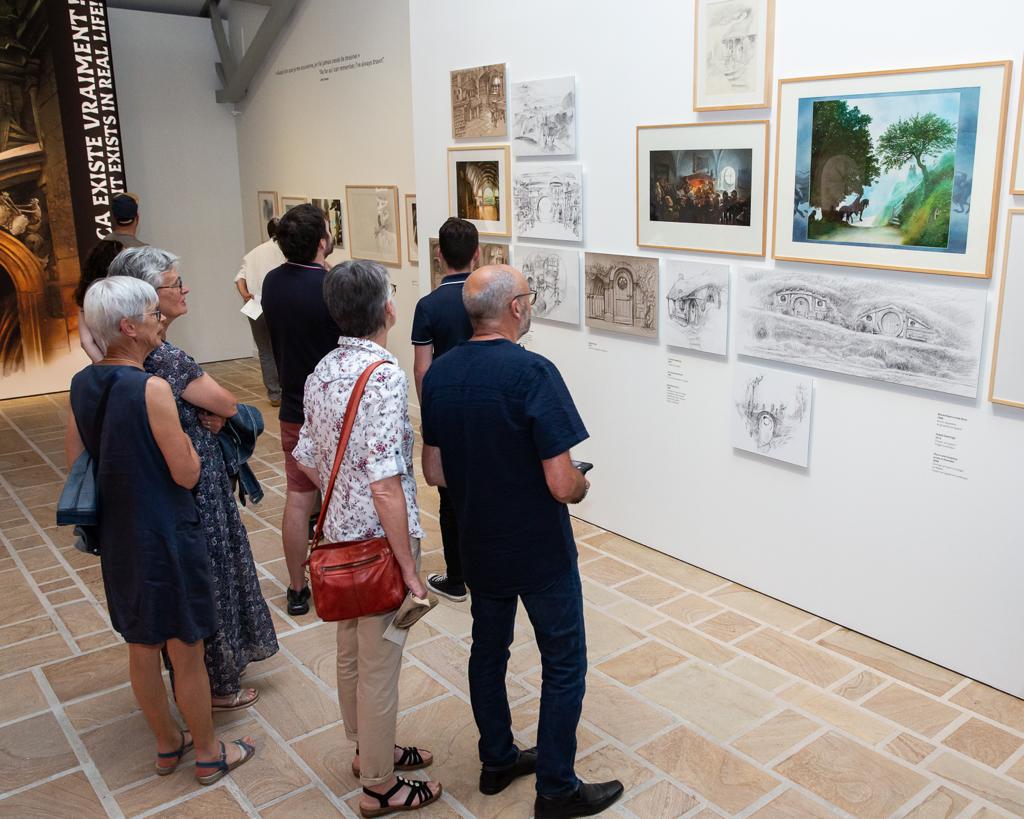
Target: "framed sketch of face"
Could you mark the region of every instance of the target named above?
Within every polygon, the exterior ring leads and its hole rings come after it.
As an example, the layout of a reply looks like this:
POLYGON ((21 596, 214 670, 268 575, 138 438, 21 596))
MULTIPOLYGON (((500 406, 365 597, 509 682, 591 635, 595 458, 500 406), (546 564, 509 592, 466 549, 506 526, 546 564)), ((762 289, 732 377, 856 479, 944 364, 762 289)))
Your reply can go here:
POLYGON ((277 192, 267 191, 259 191, 257 195, 258 199, 259 227, 261 241, 266 241, 270 238, 267 232, 267 225, 269 221, 275 217, 280 215, 278 195, 277 192))
POLYGON ((418 236, 417 215, 416 194, 405 194, 405 203, 407 230, 407 249, 408 259, 411 264, 418 264, 419 259, 418 252, 418 236))
POLYGON ((705 111, 768 108, 771 103, 772 64, 775 0, 695 0, 693 107, 694 111, 705 111))
POLYGON ((374 260, 390 266, 401 267, 400 225, 399 220, 398 187, 391 185, 363 185, 359 186, 346 186, 346 196, 348 209, 350 250, 352 258, 374 260))

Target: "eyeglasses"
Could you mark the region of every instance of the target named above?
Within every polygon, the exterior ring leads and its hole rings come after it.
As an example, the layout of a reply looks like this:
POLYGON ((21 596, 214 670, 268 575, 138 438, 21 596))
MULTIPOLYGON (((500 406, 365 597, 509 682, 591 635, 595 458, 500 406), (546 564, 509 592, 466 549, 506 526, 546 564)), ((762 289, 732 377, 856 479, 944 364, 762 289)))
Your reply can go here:
POLYGON ((183 287, 183 279, 179 276, 173 284, 167 285, 162 286, 155 288, 156 290, 167 289, 176 289, 181 290, 183 287))
POLYGON ((531 290, 526 293, 516 295, 511 301, 513 302, 517 299, 522 298, 526 298, 528 297, 530 305, 534 305, 536 302, 538 294, 538 291, 534 290, 531 290))
POLYGON ((162 320, 162 312, 158 307, 154 311, 145 313, 144 316, 154 316, 158 322, 162 320))

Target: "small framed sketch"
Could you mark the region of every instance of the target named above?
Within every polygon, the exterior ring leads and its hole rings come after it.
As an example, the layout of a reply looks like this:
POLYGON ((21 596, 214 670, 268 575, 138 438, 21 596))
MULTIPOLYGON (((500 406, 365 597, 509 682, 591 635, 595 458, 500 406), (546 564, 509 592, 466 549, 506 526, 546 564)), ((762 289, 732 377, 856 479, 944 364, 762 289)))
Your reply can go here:
POLYGON ((431 236, 428 240, 430 261, 431 277, 431 291, 435 290, 440 284, 444 274, 444 268, 441 260, 439 248, 439 239, 431 236))
POLYGON ((637 181, 636 185, 637 244, 642 247, 691 250, 749 256, 764 256, 766 248, 766 210, 768 121, 743 121, 727 123, 697 123, 670 125, 637 126, 637 181))
POLYGON ((1024 209, 1013 209, 1008 212, 1002 271, 989 390, 989 401, 1024 409, 1024 275, 1021 270, 1024 263, 1024 209))
POLYGON ((477 228, 480 234, 487 236, 511 236, 509 150, 507 144, 491 147, 482 146, 448 147, 449 214, 471 221, 477 228))
POLYGON ((669 345, 726 356, 728 331, 730 270, 728 265, 673 260, 667 261, 667 276, 670 283, 666 296, 668 320, 666 326, 665 340, 669 345))
POLYGON ((259 191, 257 195, 258 199, 259 225, 261 240, 265 242, 270 238, 267 232, 267 225, 270 220, 279 215, 279 204, 277 192, 267 191, 259 191))
POLYGON ((524 245, 514 245, 514 262, 526 278, 530 289, 537 291, 537 299, 533 307, 533 318, 576 325, 580 324, 580 268, 579 251, 572 249, 524 245))
POLYGON ((986 278, 990 277, 996 222, 993 212, 998 199, 1011 62, 993 62, 789 79, 779 81, 776 152, 774 259, 986 278))
POLYGON ((585 322, 587 327, 657 339, 659 318, 659 259, 652 257, 639 257, 587 252, 585 256, 585 322))
POLYGON ((810 377, 737 363, 735 369, 733 389, 732 442, 735 448, 807 468, 809 460, 813 381, 810 377))
POLYGON ((367 259, 391 266, 401 266, 399 210, 397 186, 346 186, 346 194, 349 224, 350 255, 354 259, 367 259))
POLYGON ((476 264, 473 268, 473 271, 481 267, 489 265, 495 265, 508 264, 510 259, 508 244, 498 243, 491 243, 481 242, 479 246, 480 248, 480 255, 476 264))
POLYGON ((562 240, 567 241, 581 241, 583 237, 583 224, 582 165, 577 163, 532 163, 520 165, 514 176, 513 201, 515 232, 518 237, 562 240))
POLYGON ((342 200, 339 198, 312 198, 311 203, 322 210, 327 216, 335 248, 336 249, 344 249, 343 217, 342 212, 342 200))
POLYGON ((311 203, 309 197, 297 196, 281 196, 281 214, 285 213, 292 208, 298 205, 311 203))
POLYGON ((418 236, 417 215, 416 194, 405 194, 405 205, 407 228, 407 247, 408 261, 412 264, 418 264, 418 236))
POLYGON ((775 0, 695 0, 693 106, 694 111, 704 111, 767 108, 771 103, 775 0))
POLYGON ((506 111, 506 68, 504 63, 454 70, 450 73, 452 130, 453 139, 465 138, 503 137, 507 134, 506 111))
POLYGON ((567 76, 517 83, 512 86, 511 99, 511 128, 513 151, 516 156, 539 156, 574 155, 576 150, 575 91, 575 76, 567 76))
POLYGON ((1024 128, 1024 76, 1022 76, 1020 92, 1019 92, 1017 113, 1018 115, 1012 163, 1011 184, 1011 193, 1017 195, 1024 195, 1024 140, 1021 133, 1024 128))

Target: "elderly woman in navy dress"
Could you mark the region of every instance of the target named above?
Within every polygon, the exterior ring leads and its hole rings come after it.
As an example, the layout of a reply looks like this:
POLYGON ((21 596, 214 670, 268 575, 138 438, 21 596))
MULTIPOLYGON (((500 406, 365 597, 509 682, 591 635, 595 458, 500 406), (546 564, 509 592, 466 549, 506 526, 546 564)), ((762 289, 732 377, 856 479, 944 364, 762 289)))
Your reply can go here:
POLYGON ((212 722, 209 680, 203 662, 203 640, 213 634, 217 624, 207 544, 191 489, 200 478, 200 461, 190 439, 182 429, 169 383, 144 371, 143 360, 162 343, 161 315, 156 292, 144 281, 112 276, 94 283, 85 295, 83 314, 102 357, 73 377, 64 450, 69 468, 85 448, 95 461, 100 501, 98 526, 101 569, 111 624, 128 643, 129 671, 133 693, 157 741, 156 774, 172 774, 185 754, 195 749, 197 780, 209 785, 255 753, 251 737, 226 744, 217 740, 212 722), (181 730, 170 713, 160 666, 160 651, 165 648, 177 671, 177 702, 188 729, 181 730))
MULTIPOLYGON (((202 462, 202 472, 194 492, 209 550, 218 625, 216 633, 206 641, 206 664, 210 679, 214 710, 233 710, 248 707, 257 701, 260 693, 254 688, 241 689, 240 678, 247 664, 268 658, 279 650, 272 619, 262 594, 246 531, 242 524, 216 434, 226 418, 236 414, 236 399, 182 350, 165 341, 146 358, 145 371, 158 375, 170 384, 182 424, 202 462)), ((187 312, 187 289, 178 270, 178 257, 154 247, 127 248, 111 263, 109 275, 128 275, 148 282, 157 292, 165 326, 187 312)))

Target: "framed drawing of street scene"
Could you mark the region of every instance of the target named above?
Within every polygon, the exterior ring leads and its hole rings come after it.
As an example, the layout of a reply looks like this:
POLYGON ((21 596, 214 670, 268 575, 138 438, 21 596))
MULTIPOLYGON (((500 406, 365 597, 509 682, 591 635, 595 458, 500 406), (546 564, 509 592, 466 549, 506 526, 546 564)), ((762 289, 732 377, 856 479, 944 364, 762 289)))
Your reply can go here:
POLYGON ((992 62, 780 80, 777 116, 774 257, 780 259, 974 277, 990 277, 996 225, 994 210, 998 199, 1011 62, 992 62))
POLYGON ((493 147, 483 146, 449 147, 448 155, 449 214, 473 222, 481 235, 506 236, 511 235, 509 145, 498 145, 493 147))
POLYGON ((349 223, 349 248, 352 259, 367 259, 391 266, 401 266, 400 234, 398 192, 397 186, 386 186, 365 185, 361 186, 346 186, 346 195, 349 223))
POLYGON ((451 97, 452 134, 455 139, 468 138, 502 137, 507 135, 506 106, 506 64, 488 65, 450 71, 451 97))
POLYGON ((771 103, 771 95, 775 0, 695 0, 693 96, 693 110, 704 111, 767 108, 771 103))
POLYGON ((690 250, 748 256, 764 256, 766 248, 766 211, 768 122, 761 120, 720 123, 636 126, 637 176, 636 181, 637 245, 644 247, 690 250))

